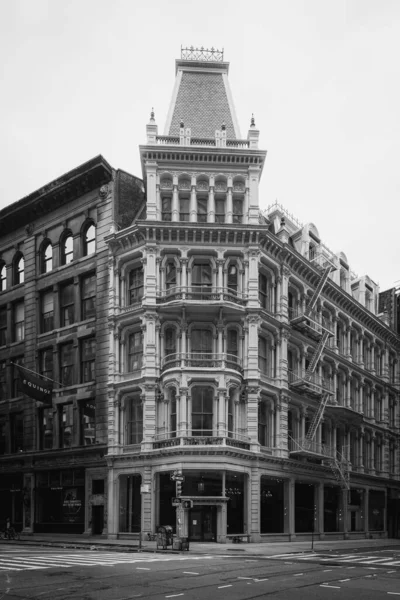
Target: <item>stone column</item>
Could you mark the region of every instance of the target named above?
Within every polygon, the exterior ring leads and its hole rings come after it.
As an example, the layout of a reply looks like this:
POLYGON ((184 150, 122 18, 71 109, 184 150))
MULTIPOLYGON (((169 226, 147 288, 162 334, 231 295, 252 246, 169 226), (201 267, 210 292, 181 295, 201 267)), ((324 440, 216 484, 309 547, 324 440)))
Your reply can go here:
POLYGON ((192 177, 191 192, 190 198, 189 215, 190 222, 197 222, 197 206, 196 185, 196 181, 194 177, 192 177))
POLYGON ((243 224, 247 224, 249 220, 248 218, 249 212, 249 183, 248 179, 246 179, 245 196, 244 200, 243 217, 243 224))
POLYGON ((188 388, 182 386, 179 390, 180 397, 179 406, 179 424, 178 429, 179 433, 179 437, 187 436, 188 423, 187 422, 187 402, 188 388))
POLYGON ((208 199, 208 222, 213 223, 215 223, 215 203, 214 178, 210 176, 210 183, 208 199))
POLYGON ((227 390, 224 388, 218 388, 218 421, 217 425, 218 431, 218 437, 226 437, 226 429, 227 431, 226 422, 226 406, 227 390))
POLYGON ((173 191, 172 200, 172 222, 178 222, 179 220, 179 204, 178 183, 177 178, 175 175, 174 177, 173 191))
POLYGON ((232 176, 228 176, 228 187, 227 192, 226 213, 226 223, 232 223, 233 221, 233 209, 232 188, 232 176))

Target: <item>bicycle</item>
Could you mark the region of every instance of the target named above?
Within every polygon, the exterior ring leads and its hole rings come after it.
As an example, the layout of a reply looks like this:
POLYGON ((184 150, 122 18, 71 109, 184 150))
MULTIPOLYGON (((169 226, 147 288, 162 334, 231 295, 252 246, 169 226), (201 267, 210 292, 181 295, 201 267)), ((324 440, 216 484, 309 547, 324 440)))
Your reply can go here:
POLYGON ((20 539, 20 533, 16 531, 14 527, 10 527, 4 531, 2 536, 4 540, 5 539, 10 540, 15 540, 19 541, 20 539))

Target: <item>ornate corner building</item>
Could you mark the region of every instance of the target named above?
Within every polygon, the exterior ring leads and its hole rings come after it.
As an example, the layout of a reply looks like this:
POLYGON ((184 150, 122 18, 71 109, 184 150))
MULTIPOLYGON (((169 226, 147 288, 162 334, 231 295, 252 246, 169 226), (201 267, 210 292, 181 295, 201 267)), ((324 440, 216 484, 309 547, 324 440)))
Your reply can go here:
POLYGON ((267 154, 258 147, 259 133, 252 117, 246 137, 240 135, 228 79, 229 65, 218 51, 187 49, 176 63, 176 79, 163 136, 159 133, 153 111, 147 126, 147 144, 140 146, 145 194, 138 179, 121 171, 114 171, 101 157, 17 203, 1 211, 0 218, 9 220, 1 238, 0 345, 0 444, 1 494, 14 518, 28 531, 76 531, 119 537, 152 535, 160 525, 171 525, 178 535, 197 541, 304 539, 308 536, 331 537, 400 536, 399 303, 396 289, 381 293, 370 277, 354 275, 344 254, 334 254, 322 242, 315 224, 302 224, 278 204, 260 211, 259 184, 267 154), (15 370, 19 360, 27 368, 56 380, 51 407, 19 394, 15 370))

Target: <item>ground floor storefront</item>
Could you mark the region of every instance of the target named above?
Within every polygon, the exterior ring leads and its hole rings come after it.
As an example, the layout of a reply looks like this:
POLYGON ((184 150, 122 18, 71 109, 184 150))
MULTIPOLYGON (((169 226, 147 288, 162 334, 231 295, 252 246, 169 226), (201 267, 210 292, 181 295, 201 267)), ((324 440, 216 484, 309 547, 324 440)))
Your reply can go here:
POLYGON ((0 525, 4 530, 5 520, 9 518, 13 526, 18 530, 26 534, 35 533, 54 533, 98 535, 107 533, 107 470, 103 467, 91 468, 66 468, 58 469, 52 468, 15 474, 3 473, 0 477, 0 503, 3 521, 0 525))
POLYGON ((109 474, 108 507, 108 537, 140 536, 144 538, 156 532, 159 526, 170 526, 177 535, 187 536, 193 541, 213 541, 222 543, 242 536, 253 542, 271 539, 300 539, 311 534, 322 540, 325 536, 340 537, 387 537, 388 509, 388 488, 383 485, 374 485, 361 481, 354 482, 349 490, 343 489, 332 479, 315 476, 272 474, 257 468, 239 467, 232 465, 197 465, 180 463, 172 465, 167 469, 161 465, 153 467, 110 469, 109 474), (178 473, 178 483, 171 477, 178 473), (181 498, 181 503, 176 501, 177 496, 181 498))

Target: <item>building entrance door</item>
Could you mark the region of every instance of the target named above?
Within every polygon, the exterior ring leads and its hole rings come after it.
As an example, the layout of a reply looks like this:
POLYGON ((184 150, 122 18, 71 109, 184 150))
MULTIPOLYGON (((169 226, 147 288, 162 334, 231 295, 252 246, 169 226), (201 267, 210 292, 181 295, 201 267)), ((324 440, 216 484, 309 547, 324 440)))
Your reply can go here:
POLYGON ((216 520, 217 506, 206 506, 208 505, 199 507, 196 506, 191 509, 189 517, 189 536, 191 541, 205 542, 216 541, 216 526, 217 518, 216 520))

